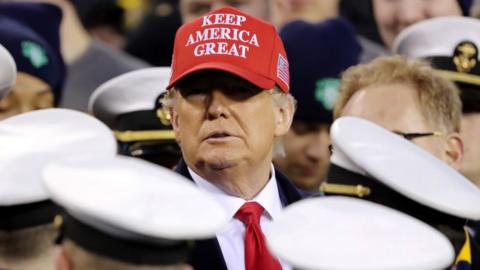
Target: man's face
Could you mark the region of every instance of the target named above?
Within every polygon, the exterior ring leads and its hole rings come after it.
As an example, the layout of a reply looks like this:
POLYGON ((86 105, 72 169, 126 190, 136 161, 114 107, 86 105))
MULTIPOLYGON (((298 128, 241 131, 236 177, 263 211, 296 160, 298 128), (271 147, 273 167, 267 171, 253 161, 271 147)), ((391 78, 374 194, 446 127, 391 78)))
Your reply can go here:
POLYGON ((412 24, 429 18, 441 16, 458 16, 463 14, 457 0, 373 0, 374 17, 380 34, 387 47, 391 48, 395 38, 403 29, 412 24))
POLYGON ((28 74, 22 72, 18 72, 16 82, 9 95, 0 101, 0 120, 4 119, 11 116, 30 111, 41 109, 49 108, 53 107, 53 95, 50 86, 41 80, 28 74))
POLYGON ((463 115, 461 123, 461 135, 464 140, 465 148, 464 157, 462 161, 462 165, 461 172, 478 186, 480 187, 480 146, 479 142, 480 126, 480 113, 469 113, 463 115))
POLYGON ((183 156, 189 166, 201 174, 206 171, 213 173, 218 173, 238 166, 253 167, 271 162, 272 151, 275 137, 284 135, 288 130, 293 112, 285 114, 285 110, 276 105, 270 92, 261 90, 249 83, 233 75, 218 71, 205 71, 193 74, 179 82, 176 86, 180 90, 175 93, 175 102, 172 112, 172 124, 176 133, 176 137, 181 147, 183 156))
POLYGON ((329 164, 330 153, 328 148, 330 143, 329 128, 331 127, 327 124, 313 123, 307 123, 299 120, 295 120, 290 131, 285 135, 283 139, 286 155, 274 159, 275 165, 283 172, 299 187, 309 191, 318 192, 321 182, 324 180, 329 164))
MULTIPOLYGON (((341 113, 341 116, 354 116, 366 119, 375 123, 391 131, 406 133, 427 133, 439 130, 425 120, 420 110, 420 106, 415 89, 406 84, 381 84, 377 85, 372 85, 365 88, 361 89, 352 96, 345 106, 341 113)), ((447 161, 443 151, 443 143, 444 137, 436 136, 428 136, 414 139, 411 141, 436 156, 442 160, 447 161)))

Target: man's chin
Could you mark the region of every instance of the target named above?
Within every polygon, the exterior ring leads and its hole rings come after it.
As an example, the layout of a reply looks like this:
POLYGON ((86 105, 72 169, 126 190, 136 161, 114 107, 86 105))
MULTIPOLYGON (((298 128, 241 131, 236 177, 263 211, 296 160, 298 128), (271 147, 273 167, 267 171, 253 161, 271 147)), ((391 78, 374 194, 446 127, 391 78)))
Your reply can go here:
POLYGON ((318 191, 320 183, 320 181, 318 179, 321 177, 309 177, 307 178, 303 177, 298 178, 298 177, 296 178, 299 179, 294 181, 295 185, 301 189, 309 191, 318 191))
POLYGON ((234 167, 239 163, 234 160, 236 159, 229 158, 225 156, 217 156, 213 157, 206 157, 201 159, 201 161, 197 162, 197 165, 206 169, 214 171, 220 171, 228 169, 234 167))

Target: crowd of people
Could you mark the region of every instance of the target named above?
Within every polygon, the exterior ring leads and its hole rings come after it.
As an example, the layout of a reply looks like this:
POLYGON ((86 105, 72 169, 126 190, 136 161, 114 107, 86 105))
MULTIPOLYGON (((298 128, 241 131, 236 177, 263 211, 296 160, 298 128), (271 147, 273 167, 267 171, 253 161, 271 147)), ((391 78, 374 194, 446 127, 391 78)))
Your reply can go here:
POLYGON ((466 0, 105 0, 0 0, 0 211, 0 269, 13 270, 123 269, 244 270, 339 269, 431 269, 480 270, 480 19, 480 1, 466 0))

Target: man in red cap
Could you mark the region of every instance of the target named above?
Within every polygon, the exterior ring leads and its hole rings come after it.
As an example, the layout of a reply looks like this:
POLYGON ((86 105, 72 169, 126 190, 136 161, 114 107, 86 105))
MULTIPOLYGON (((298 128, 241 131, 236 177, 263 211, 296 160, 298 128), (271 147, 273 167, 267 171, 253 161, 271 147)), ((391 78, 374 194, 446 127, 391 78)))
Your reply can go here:
POLYGON ((208 269, 252 270, 269 269, 292 269, 271 255, 266 247, 263 234, 284 206, 301 199, 302 195, 285 176, 278 172, 272 165, 272 157, 281 150, 281 138, 290 128, 295 108, 295 101, 289 93, 289 75, 288 62, 282 42, 273 25, 267 23, 232 8, 221 8, 180 27, 176 35, 169 91, 163 102, 171 111, 171 120, 184 159, 177 167, 178 172, 191 179, 201 188, 211 193, 223 205, 232 218, 223 231, 217 234, 216 239, 206 240, 198 244, 190 262, 195 270, 208 269))

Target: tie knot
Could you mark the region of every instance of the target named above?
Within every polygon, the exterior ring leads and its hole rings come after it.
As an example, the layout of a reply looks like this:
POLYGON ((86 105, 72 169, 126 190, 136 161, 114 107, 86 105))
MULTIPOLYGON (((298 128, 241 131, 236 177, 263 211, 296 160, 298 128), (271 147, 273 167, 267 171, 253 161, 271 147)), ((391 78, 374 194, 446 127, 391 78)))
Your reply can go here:
POLYGON ((235 213, 235 218, 241 221, 247 226, 254 223, 259 224, 261 215, 263 214, 264 210, 264 209, 261 205, 256 202, 247 202, 235 213))

